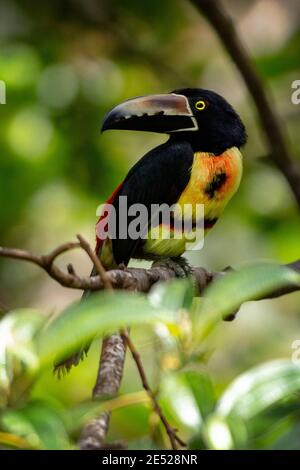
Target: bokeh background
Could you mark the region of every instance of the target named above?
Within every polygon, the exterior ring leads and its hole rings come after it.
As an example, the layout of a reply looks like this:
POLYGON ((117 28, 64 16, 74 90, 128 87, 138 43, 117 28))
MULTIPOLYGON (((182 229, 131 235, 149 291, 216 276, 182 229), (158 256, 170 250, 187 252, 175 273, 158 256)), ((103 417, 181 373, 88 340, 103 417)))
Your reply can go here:
MULTIPOLYGON (((109 109, 126 98, 149 93, 166 92, 182 86, 196 86, 212 89, 222 94, 236 107, 246 124, 250 140, 244 150, 244 176, 240 189, 213 231, 207 238, 203 250, 188 256, 193 264, 219 270, 229 265, 236 267, 258 260, 270 260, 286 263, 299 258, 300 219, 298 209, 286 180, 269 159, 253 103, 241 78, 210 27, 187 0, 128 0, 70 0, 46 2, 0 0, 0 79, 6 82, 6 105, 0 105, 0 244, 29 249, 37 253, 45 253, 60 243, 74 239, 76 233, 81 233, 93 244, 97 206, 107 198, 132 165, 147 151, 166 139, 162 136, 121 131, 100 135, 101 119, 109 109)), ((300 77, 300 3, 296 0, 265 0, 239 1, 232 0, 224 2, 271 93, 273 105, 281 116, 293 158, 300 160, 300 107, 291 103, 291 83, 300 77)), ((246 303, 235 322, 223 324, 212 344, 212 353, 206 365, 219 391, 234 377, 248 368, 266 360, 291 356, 293 340, 300 339, 300 292, 279 299, 246 303)), ((0 259, 0 301, 11 308, 34 307, 44 315, 56 313, 80 296, 79 292, 61 287, 36 268, 19 262, 0 259)), ((76 402, 90 396, 96 371, 99 346, 96 342, 88 359, 63 381, 59 382, 47 373, 33 390, 36 397, 50 396, 64 403, 76 402)), ((114 413, 111 436, 142 439, 150 417, 142 406, 114 413)), ((157 382, 156 345, 153 336, 138 331, 134 334, 136 343, 146 363, 149 376, 153 383, 157 382)), ((122 388, 124 392, 140 390, 140 383, 132 363, 128 358, 122 388)), ((73 252, 60 260, 62 266, 71 261, 79 272, 88 273, 91 265, 84 255, 73 252)), ((192 425, 186 412, 187 426, 192 425)))

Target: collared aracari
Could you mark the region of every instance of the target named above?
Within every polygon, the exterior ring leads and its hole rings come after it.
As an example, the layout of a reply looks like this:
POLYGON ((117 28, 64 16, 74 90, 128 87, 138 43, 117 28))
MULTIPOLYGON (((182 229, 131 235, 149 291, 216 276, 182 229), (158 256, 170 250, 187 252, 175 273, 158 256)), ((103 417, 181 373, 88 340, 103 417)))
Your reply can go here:
MULTIPOLYGON (((135 164, 107 202, 114 205, 118 217, 120 196, 126 196, 128 206, 138 203, 145 205, 151 215, 150 206, 154 204, 180 205, 189 204, 204 204, 204 225, 205 233, 214 226, 226 205, 238 188, 242 173, 242 161, 239 149, 246 141, 245 128, 239 116, 224 98, 212 91, 201 89, 179 89, 167 94, 153 95, 131 99, 117 106, 108 113, 103 122, 102 131, 113 129, 137 130, 169 134, 168 141, 149 152, 135 164)), ((131 258, 150 259, 180 257, 186 250, 186 238, 179 239, 167 235, 162 231, 162 237, 153 236, 153 230, 148 219, 149 232, 147 237, 140 239, 125 238, 103 239, 96 229, 97 243, 96 251, 107 270, 116 267, 120 264, 127 264, 131 258)), ((175 228, 171 226, 166 229, 172 232, 175 228)), ((192 218, 196 215, 193 210, 192 218)), ((98 223, 102 222, 103 215, 98 223)))
MULTIPOLYGON (((244 125, 236 112, 224 98, 213 91, 187 88, 175 90, 168 94, 160 94, 130 99, 112 109, 105 117, 101 132, 112 129, 145 131, 168 134, 169 138, 166 143, 160 145, 143 156, 131 169, 124 180, 117 188, 107 202, 113 205, 118 213, 120 196, 126 196, 128 206, 138 203, 143 204, 149 209, 152 204, 178 204, 178 206, 204 204, 204 228, 206 232, 214 226, 229 201, 239 187, 242 174, 242 156, 239 149, 246 143, 246 133, 244 125)), ((185 239, 159 238, 146 237, 138 239, 126 238, 102 239, 96 228, 97 243, 96 252, 106 269, 112 269, 121 264, 127 265, 131 258, 153 259, 162 258, 179 258, 185 251, 185 239)), ((67 369, 79 362, 80 354, 64 362, 67 369)), ((152 230, 149 219, 146 230, 152 230)), ((101 216, 97 226, 103 220, 101 216)), ((170 225, 169 230, 174 230, 170 225)))

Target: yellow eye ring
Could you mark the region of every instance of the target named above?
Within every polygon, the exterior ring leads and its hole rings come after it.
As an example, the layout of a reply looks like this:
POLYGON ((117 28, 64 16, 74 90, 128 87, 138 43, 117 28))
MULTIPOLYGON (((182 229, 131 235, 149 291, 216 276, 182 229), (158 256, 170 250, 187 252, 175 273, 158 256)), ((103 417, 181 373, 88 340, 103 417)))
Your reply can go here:
POLYGON ((206 101, 200 100, 196 102, 195 106, 197 110, 201 111, 205 109, 206 107, 206 103, 204 102, 206 101))

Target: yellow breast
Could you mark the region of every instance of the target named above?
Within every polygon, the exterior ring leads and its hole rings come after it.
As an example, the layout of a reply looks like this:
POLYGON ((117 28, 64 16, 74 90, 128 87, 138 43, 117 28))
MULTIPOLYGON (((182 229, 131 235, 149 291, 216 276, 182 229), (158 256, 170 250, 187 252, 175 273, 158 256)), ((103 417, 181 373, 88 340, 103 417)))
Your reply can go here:
POLYGON ((195 210, 196 204, 204 204, 204 213, 205 219, 211 220, 216 219, 220 216, 226 205, 237 190, 241 181, 242 171, 242 156, 239 150, 235 146, 218 156, 211 155, 207 153, 198 152, 194 154, 194 158, 189 182, 179 199, 178 203, 182 209, 185 204, 191 204, 193 219, 196 214, 195 210))
MULTIPOLYGON (((231 148, 219 156, 215 156, 210 154, 199 152, 195 153, 189 182, 179 199, 175 207, 174 214, 174 218, 181 219, 183 217, 192 218, 193 222, 197 221, 197 214, 201 213, 201 219, 203 219, 203 211, 197 210, 197 205, 203 205, 204 213, 204 230, 196 228, 192 230, 191 234, 195 235, 195 240, 203 240, 203 235, 212 227, 239 186, 242 174, 242 156, 240 152, 237 148, 231 148)), ((163 225, 149 229, 148 238, 145 242, 144 249, 144 253, 166 256, 180 256, 188 249, 194 249, 189 247, 191 238, 188 240, 186 235, 181 234, 179 238, 176 237, 176 229, 163 225)))

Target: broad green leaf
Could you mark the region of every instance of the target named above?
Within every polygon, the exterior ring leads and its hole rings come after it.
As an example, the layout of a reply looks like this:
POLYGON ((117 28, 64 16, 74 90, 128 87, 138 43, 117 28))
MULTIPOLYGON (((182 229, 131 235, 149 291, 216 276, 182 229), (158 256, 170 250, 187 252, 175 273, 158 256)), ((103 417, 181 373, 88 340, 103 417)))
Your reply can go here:
POLYGON ((41 447, 45 449, 54 450, 68 449, 72 447, 66 431, 64 422, 61 417, 60 412, 48 403, 35 402, 29 404, 23 409, 21 411, 24 417, 32 426, 41 443, 41 447))
POLYGON ((276 360, 256 367, 238 377, 227 389, 222 396, 217 407, 217 412, 223 416, 235 415, 246 421, 269 409, 271 407, 281 402, 282 400, 291 398, 295 393, 300 391, 300 365, 292 363, 290 360, 276 360))
POLYGON ((194 370, 189 370, 183 373, 187 384, 194 397, 201 415, 202 419, 209 415, 213 411, 215 404, 215 393, 212 382, 206 374, 200 371, 194 370))
POLYGON ((170 281, 158 283, 151 290, 148 297, 152 305, 156 306, 158 308, 166 308, 175 312, 180 311, 182 312, 182 316, 180 324, 179 324, 174 327, 174 325, 169 326, 168 330, 169 334, 169 341, 171 341, 179 338, 179 336, 182 340, 186 333, 190 334, 190 319, 188 314, 183 313, 190 310, 194 296, 194 286, 191 280, 187 279, 175 279, 170 281))
POLYGON ((272 448, 277 441, 286 433, 292 428, 295 423, 296 417, 288 414, 284 417, 277 420, 275 416, 273 419, 265 419, 265 415, 263 414, 257 418, 255 418, 248 423, 247 428, 248 434, 247 438, 244 443, 244 447, 252 449, 261 449, 272 448))
POLYGON ((40 449, 42 448, 42 443, 33 425, 23 414, 21 410, 7 409, 1 413, 0 420, 0 427, 2 432, 17 436, 20 439, 24 439, 24 448, 31 448, 40 449), (25 439, 26 441, 27 447, 25 446, 25 439))
POLYGON ((132 406, 122 407, 114 409, 112 415, 112 419, 111 438, 118 439, 127 443, 129 447, 132 440, 137 439, 143 436, 147 437, 157 442, 158 439, 161 443, 161 436, 164 431, 159 420, 153 409, 151 402, 136 403, 132 406))
POLYGON ((45 449, 68 449, 71 445, 65 427, 64 422, 61 417, 61 413, 54 407, 48 403, 36 402, 32 402, 17 410, 7 409, 2 413, 0 422, 2 430, 10 433, 24 440, 28 448, 45 449))
POLYGON ((247 429, 247 436, 244 443, 248 448, 256 448, 260 449, 269 448, 286 432, 293 427, 299 415, 299 406, 298 393, 293 395, 288 399, 284 399, 278 403, 275 404, 245 422, 247 429))
POLYGON ((195 313, 194 318, 194 331, 195 339, 199 341, 207 336, 221 319, 234 312, 246 301, 259 299, 272 293, 274 290, 288 286, 300 286, 300 274, 293 270, 283 266, 266 263, 261 263, 245 267, 237 271, 230 272, 216 280, 207 290, 204 300, 195 313))
POLYGON ((300 422, 298 421, 297 423, 293 422, 290 425, 285 431, 281 437, 277 440, 277 442, 272 445, 272 449, 277 450, 300 450, 300 442, 299 438, 300 428, 300 422))
POLYGON ((227 389, 221 397, 214 413, 208 417, 206 429, 206 437, 211 448, 232 448, 268 448, 285 432, 292 426, 298 411, 298 393, 300 389, 300 367, 287 360, 277 360, 254 368, 238 377, 227 389), (230 436, 230 447, 227 447, 226 440, 230 436), (210 423, 217 423, 217 426, 210 426, 210 423))
POLYGON ((218 450, 241 449, 245 448, 245 442, 247 442, 248 435, 246 423, 244 423, 238 416, 224 416, 215 412, 207 417, 205 424, 202 429, 202 436, 204 441, 206 442, 209 449, 218 450))
POLYGON ((224 417, 217 415, 213 415, 208 418, 206 422, 205 435, 205 439, 207 442, 210 449, 217 450, 229 450, 234 448, 234 442, 230 426, 224 417))
POLYGON ((176 323, 177 317, 176 312, 166 308, 157 308, 150 303, 146 296, 138 293, 117 292, 113 294, 106 292, 102 292, 93 295, 85 301, 77 303, 68 308, 47 327, 38 337, 36 342, 38 354, 42 365, 46 365, 67 356, 79 348, 93 340, 97 336, 104 335, 122 328, 129 326, 138 325, 153 324, 159 322, 164 322, 168 324, 176 323))
POLYGON ((185 279, 176 279, 171 281, 158 283, 151 290, 149 294, 149 298, 151 303, 156 306, 165 308, 176 311, 183 309, 189 310, 192 304, 194 296, 194 288, 193 284, 191 280, 185 279))
POLYGON ((166 374, 163 379, 160 386, 160 403, 163 407, 164 411, 176 422, 179 423, 179 426, 184 426, 195 431, 199 429, 202 423, 202 417, 195 398, 194 394, 186 380, 185 374, 181 372, 172 373, 166 374))
POLYGON ((208 446, 207 447, 207 443, 203 437, 202 432, 199 432, 192 435, 191 439, 189 439, 188 444, 188 450, 207 450, 208 446))

